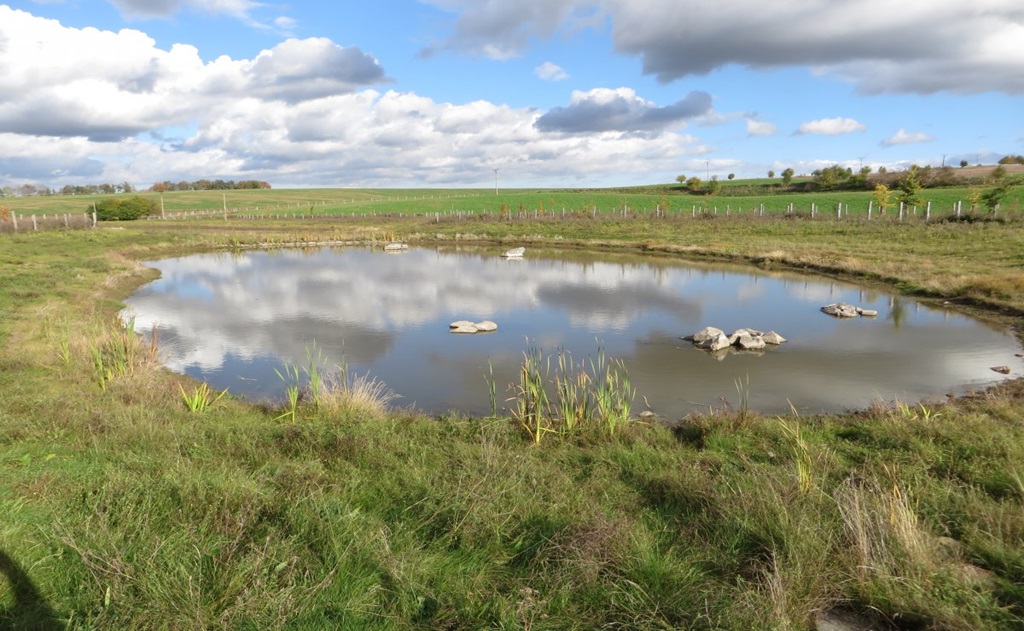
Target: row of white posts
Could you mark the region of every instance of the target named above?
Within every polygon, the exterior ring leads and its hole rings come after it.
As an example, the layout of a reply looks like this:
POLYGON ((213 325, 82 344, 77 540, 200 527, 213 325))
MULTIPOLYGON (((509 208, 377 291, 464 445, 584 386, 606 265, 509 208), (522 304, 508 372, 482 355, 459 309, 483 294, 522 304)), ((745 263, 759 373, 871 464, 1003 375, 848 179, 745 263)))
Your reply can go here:
MULTIPOLYGON (((97 224, 97 216, 95 210, 91 213, 83 213, 83 226, 91 228, 96 228, 97 224)), ((49 217, 45 214, 40 216, 33 214, 28 217, 34 232, 40 229, 40 220, 45 223, 49 217)), ((72 214, 54 214, 52 219, 63 223, 63 228, 70 228, 72 214)), ((19 231, 19 221, 18 214, 12 212, 10 216, 15 234, 19 231)), ((20 222, 24 224, 26 221, 25 215, 21 215, 20 222)))

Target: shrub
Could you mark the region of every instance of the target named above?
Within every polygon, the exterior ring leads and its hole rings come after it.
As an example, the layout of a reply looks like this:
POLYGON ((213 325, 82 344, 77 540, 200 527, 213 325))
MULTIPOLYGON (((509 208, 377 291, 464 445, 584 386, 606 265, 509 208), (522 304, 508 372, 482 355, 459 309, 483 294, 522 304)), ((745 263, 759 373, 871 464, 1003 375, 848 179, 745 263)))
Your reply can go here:
POLYGON ((158 212, 158 205, 155 199, 149 199, 138 196, 127 198, 119 198, 107 199, 96 203, 95 208, 97 215, 97 219, 102 221, 135 220, 145 216, 153 215, 158 212))

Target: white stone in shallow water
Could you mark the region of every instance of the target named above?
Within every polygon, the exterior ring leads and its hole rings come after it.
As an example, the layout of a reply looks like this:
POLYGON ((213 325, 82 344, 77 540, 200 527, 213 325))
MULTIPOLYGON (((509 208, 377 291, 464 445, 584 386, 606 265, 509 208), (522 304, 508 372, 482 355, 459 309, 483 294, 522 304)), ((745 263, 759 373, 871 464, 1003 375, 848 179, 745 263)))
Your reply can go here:
POLYGON ((475 326, 475 323, 467 320, 460 320, 451 323, 449 328, 453 329, 471 326, 475 326))
POLYGON ((702 344, 709 339, 717 337, 724 334, 723 330, 713 327, 707 326, 692 335, 683 337, 684 340, 691 341, 698 345, 702 344))
POLYGON ((766 344, 777 345, 781 344, 787 341, 785 338, 773 331, 770 331, 761 336, 763 340, 766 344))
POLYGON ((725 349, 731 346, 729 339, 724 333, 720 332, 715 336, 706 337, 703 341, 696 344, 699 348, 712 351, 712 352, 725 349))
POLYGON ((743 350, 756 350, 765 348, 766 344, 761 336, 754 336, 747 334, 739 336, 732 344, 743 350))
POLYGON ((487 320, 475 323, 476 329, 480 332, 488 332, 497 331, 498 325, 492 321, 487 320))
POLYGON ((839 318, 854 318, 860 315, 858 308, 853 305, 845 303, 832 303, 821 308, 821 311, 829 315, 839 318))
POLYGON ((450 333, 468 334, 477 333, 478 331, 477 327, 472 323, 464 325, 450 328, 450 333))
POLYGON ((759 337, 763 335, 763 332, 754 329, 748 328, 740 328, 733 332, 729 337, 732 338, 738 338, 739 336, 746 335, 753 337, 759 337))

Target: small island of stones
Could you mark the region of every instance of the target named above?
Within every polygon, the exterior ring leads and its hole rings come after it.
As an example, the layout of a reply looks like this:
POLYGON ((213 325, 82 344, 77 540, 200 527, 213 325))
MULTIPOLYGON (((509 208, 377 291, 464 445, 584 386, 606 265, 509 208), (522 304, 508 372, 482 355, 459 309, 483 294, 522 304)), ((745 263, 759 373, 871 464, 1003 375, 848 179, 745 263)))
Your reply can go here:
POLYGON ((730 335, 726 335, 723 330, 708 326, 691 335, 684 336, 680 339, 693 342, 696 347, 713 352, 732 347, 742 350, 759 350, 771 346, 777 346, 787 341, 784 337, 772 331, 766 333, 755 329, 745 328, 738 329, 730 335))

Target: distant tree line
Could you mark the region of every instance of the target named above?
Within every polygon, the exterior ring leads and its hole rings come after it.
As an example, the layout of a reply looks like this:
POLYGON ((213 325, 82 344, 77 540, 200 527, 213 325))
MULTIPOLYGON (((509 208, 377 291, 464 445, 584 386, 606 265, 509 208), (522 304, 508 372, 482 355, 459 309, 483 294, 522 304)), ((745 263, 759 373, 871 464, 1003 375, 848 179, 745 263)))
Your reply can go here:
POLYGON ((64 195, 68 196, 75 195, 113 194, 128 193, 136 192, 134 188, 128 181, 118 184, 109 184, 65 185, 58 190, 44 185, 27 183, 12 187, 8 185, 0 187, 0 197, 23 197, 64 195))
POLYGON ((239 181, 216 179, 217 180, 201 179, 191 182, 183 181, 176 183, 169 181, 158 182, 152 185, 148 190, 152 192, 186 191, 229 190, 258 189, 270 189, 271 185, 265 181, 255 180, 247 180, 239 181))
POLYGON ((872 190, 879 184, 894 185, 901 188, 909 179, 916 188, 932 188, 964 185, 965 181, 951 166, 936 167, 912 165, 904 171, 889 172, 885 167, 880 167, 875 173, 869 165, 855 171, 851 168, 835 165, 812 172, 813 179, 794 186, 795 190, 819 191, 826 190, 872 190))
MULTIPOLYGON (((724 186, 715 175, 708 182, 698 177, 677 176, 676 180, 680 185, 674 192, 706 196, 744 196, 788 192, 851 191, 875 191, 880 184, 898 194, 896 201, 912 206, 920 201, 920 191, 925 188, 996 185, 997 195, 1017 183, 1009 178, 1005 165, 1019 163, 1024 164, 1024 157, 1006 156, 990 174, 973 177, 965 177, 950 166, 937 167, 912 165, 905 170, 891 171, 881 166, 875 171, 868 165, 856 170, 838 164, 814 170, 810 175, 797 178, 793 168, 787 168, 781 172, 781 182, 746 184, 724 186)), ((775 170, 768 170, 768 178, 773 181, 776 176, 775 170)))

